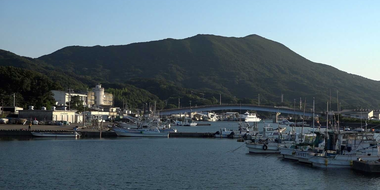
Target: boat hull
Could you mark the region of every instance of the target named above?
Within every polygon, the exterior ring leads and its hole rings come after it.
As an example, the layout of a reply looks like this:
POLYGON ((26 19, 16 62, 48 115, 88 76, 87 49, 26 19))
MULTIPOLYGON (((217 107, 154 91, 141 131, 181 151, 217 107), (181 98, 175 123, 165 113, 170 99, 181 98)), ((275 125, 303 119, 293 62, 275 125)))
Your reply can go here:
POLYGON ((113 128, 113 131, 118 135, 116 136, 125 137, 169 137, 169 133, 173 130, 160 130, 162 131, 155 129, 156 130, 142 129, 129 129, 113 128))
POLYGON ((373 161, 378 160, 378 157, 376 156, 356 155, 338 155, 334 157, 323 157, 315 156, 310 158, 309 161, 312 163, 313 167, 328 168, 351 168, 354 160, 358 160, 359 158, 364 161, 373 161))
POLYGON ((116 132, 117 135, 121 137, 169 137, 169 133, 141 133, 124 132, 116 132))
POLYGON ((282 155, 284 159, 293 160, 298 160, 295 156, 295 152, 294 148, 281 148, 280 150, 280 154, 282 155))
POLYGON ((247 143, 246 146, 249 150, 249 153, 264 154, 279 154, 280 152, 279 148, 278 143, 261 144, 262 143, 247 143))
POLYGON ((74 133, 51 133, 35 132, 31 132, 33 136, 38 137, 79 137, 80 135, 80 134, 76 132, 74 133))

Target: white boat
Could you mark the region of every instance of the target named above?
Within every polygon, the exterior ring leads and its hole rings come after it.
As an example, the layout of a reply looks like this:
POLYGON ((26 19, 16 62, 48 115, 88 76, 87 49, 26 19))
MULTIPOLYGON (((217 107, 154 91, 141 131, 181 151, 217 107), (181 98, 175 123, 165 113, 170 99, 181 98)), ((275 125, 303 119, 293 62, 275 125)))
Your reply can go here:
POLYGON ((324 142, 320 142, 321 137, 322 138, 319 133, 318 139, 316 133, 308 133, 304 134, 296 135, 298 134, 292 134, 292 137, 293 143, 290 147, 288 146, 282 146, 280 149, 280 153, 285 159, 296 160, 300 162, 306 163, 310 163, 309 158, 313 156, 314 156, 322 151, 324 147, 324 142))
POLYGON ((206 115, 208 115, 207 120, 207 121, 214 122, 219 120, 218 117, 218 115, 217 114, 213 112, 210 112, 206 115))
POLYGON ((261 141, 257 142, 251 142, 246 144, 246 146, 249 150, 249 153, 257 153, 272 154, 276 154, 280 153, 279 148, 279 143, 278 143, 271 141, 265 142, 267 141, 261 141))
POLYGON ((250 125, 249 123, 245 122, 239 122, 238 125, 239 125, 238 130, 229 130, 226 128, 222 128, 218 131, 215 132, 214 136, 217 138, 242 138, 246 139, 251 138, 248 136, 252 136, 254 135, 258 132, 257 129, 257 125, 250 125))
POLYGON ((184 127, 185 126, 197 126, 197 123, 192 121, 190 118, 185 118, 184 122, 182 123, 184 127))
POLYGON ((161 130, 157 128, 141 129, 126 129, 114 127, 114 128, 111 129, 119 136, 122 137, 169 137, 169 133, 172 132, 176 132, 173 130, 161 131, 161 130))
POLYGON ((259 122, 262 120, 256 116, 256 113, 249 113, 248 110, 245 114, 244 112, 243 118, 245 122, 259 122))
POLYGON ((272 154, 276 154, 280 153, 280 148, 279 150, 282 140, 282 132, 286 130, 286 128, 282 128, 274 129, 269 125, 263 128, 263 132, 262 133, 258 133, 253 136, 251 140, 247 141, 246 142, 246 146, 248 149, 250 153, 261 153, 272 154))
POLYGON ((116 124, 122 128, 137 128, 137 124, 135 123, 120 122, 119 122, 116 124))
POLYGON ((80 134, 77 132, 31 132, 32 135, 36 137, 80 137, 80 134))
POLYGON ((332 144, 333 146, 326 147, 326 150, 323 155, 311 157, 309 160, 314 167, 331 168, 350 168, 354 160, 373 161, 379 159, 379 149, 378 142, 374 138, 374 133, 365 133, 353 131, 341 131, 338 133, 330 133, 330 139, 328 139, 328 144, 332 144))
POLYGON ((242 137, 240 133, 233 130, 229 130, 225 128, 221 128, 219 131, 215 131, 217 132, 213 135, 217 138, 238 138, 242 137))

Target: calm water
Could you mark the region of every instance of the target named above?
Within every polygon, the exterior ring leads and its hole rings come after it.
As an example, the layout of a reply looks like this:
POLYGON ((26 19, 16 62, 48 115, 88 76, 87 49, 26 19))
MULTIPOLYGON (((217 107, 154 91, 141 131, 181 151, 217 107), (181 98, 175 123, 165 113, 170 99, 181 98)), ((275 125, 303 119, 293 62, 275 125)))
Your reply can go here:
MULTIPOLYGON (((231 139, 195 138, 127 138, 101 139, 39 139, 35 138, 28 140, 18 140, 0 141, 0 189, 380 189, 380 177, 366 175, 346 169, 340 170, 330 170, 318 169, 288 161, 283 160, 276 155, 257 155, 249 154, 243 143, 231 139)), ((201 132, 208 131, 213 132, 222 127, 238 128, 236 123, 218 122, 211 126, 199 127, 176 127, 180 130, 197 131, 201 132)))

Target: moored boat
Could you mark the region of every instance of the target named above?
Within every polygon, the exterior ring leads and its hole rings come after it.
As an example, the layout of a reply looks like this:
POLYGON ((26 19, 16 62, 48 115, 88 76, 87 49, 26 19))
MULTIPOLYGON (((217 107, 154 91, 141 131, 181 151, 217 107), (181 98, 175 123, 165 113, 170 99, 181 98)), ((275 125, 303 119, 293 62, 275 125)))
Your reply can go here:
POLYGON ((323 156, 314 156, 309 159, 313 166, 317 167, 328 168, 348 168, 352 167, 353 161, 360 159, 364 161, 374 161, 379 159, 379 149, 378 142, 374 138, 373 133, 362 132, 352 131, 341 131, 338 133, 330 133, 327 142, 326 149, 323 156))
POLYGON ((126 129, 114 127, 114 128, 111 129, 119 136, 122 137, 169 137, 169 133, 171 132, 175 132, 174 130, 170 130, 162 131, 161 130, 157 128, 141 129, 126 129))
POLYGON ((36 137, 80 137, 80 133, 76 132, 31 132, 32 135, 36 137))
POLYGON ((283 128, 273 129, 270 125, 263 127, 263 131, 260 135, 260 133, 255 134, 251 139, 251 140, 246 141, 246 146, 248 149, 250 153, 259 153, 272 154, 276 154, 280 153, 280 146, 282 139, 282 133, 287 128, 283 128))

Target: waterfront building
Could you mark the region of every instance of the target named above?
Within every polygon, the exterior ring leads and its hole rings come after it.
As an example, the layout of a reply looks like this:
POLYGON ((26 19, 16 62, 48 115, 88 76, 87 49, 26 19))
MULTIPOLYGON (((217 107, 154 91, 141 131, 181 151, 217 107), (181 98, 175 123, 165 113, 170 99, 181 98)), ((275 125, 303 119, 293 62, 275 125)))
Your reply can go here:
POLYGON ((3 106, 1 110, 1 114, 3 114, 4 112, 5 115, 12 114, 16 115, 19 114, 19 111, 24 109, 22 107, 8 106, 3 106))
POLYGON ((58 106, 65 106, 71 101, 72 97, 78 96, 81 101, 83 101, 83 106, 90 107, 90 108, 111 107, 113 104, 113 95, 109 93, 104 92, 104 88, 101 87, 101 84, 97 84, 92 90, 87 92, 88 93, 76 93, 69 89, 69 92, 56 90, 52 90, 53 96, 56 102, 57 107, 58 106))
POLYGON ((67 109, 60 110, 56 110, 54 106, 51 110, 46 110, 45 106, 40 110, 34 110, 33 106, 30 106, 28 110, 23 110, 19 111, 19 118, 24 118, 30 120, 35 120, 48 122, 52 121, 56 123, 57 122, 61 121, 62 122, 79 123, 83 121, 83 117, 81 114, 77 114, 76 111, 78 110, 65 110, 67 109))
POLYGON ((87 94, 83 94, 79 93, 69 92, 54 90, 52 90, 53 96, 56 102, 56 105, 62 106, 66 106, 68 102, 70 102, 72 97, 78 96, 85 106, 87 102, 87 94))
POLYGON ((113 95, 109 93, 104 92, 104 88, 101 87, 101 84, 98 84, 97 86, 87 93, 87 104, 91 106, 92 107, 97 107, 112 106, 113 104, 113 95))

